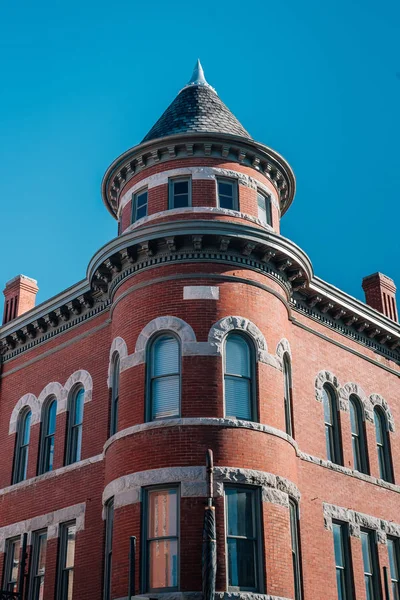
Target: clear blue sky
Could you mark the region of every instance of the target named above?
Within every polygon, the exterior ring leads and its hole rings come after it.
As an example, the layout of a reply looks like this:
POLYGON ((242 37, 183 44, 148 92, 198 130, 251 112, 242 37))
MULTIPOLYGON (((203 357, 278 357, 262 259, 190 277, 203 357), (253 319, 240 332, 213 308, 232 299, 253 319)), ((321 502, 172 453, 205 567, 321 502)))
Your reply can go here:
POLYGON ((103 173, 117 155, 139 142, 191 75, 197 57, 201 58, 207 79, 254 138, 281 152, 293 167, 297 180, 297 197, 282 223, 282 233, 296 242, 310 255, 316 274, 356 297, 362 298, 361 277, 379 270, 394 278, 400 287, 399 238, 398 233, 400 189, 400 3, 396 0, 337 0, 333 2, 286 0, 254 3, 216 0, 202 2, 117 0, 24 1, 3 3, 0 12, 0 171, 1 285, 20 272, 38 280, 40 302, 82 279, 92 254, 116 234, 116 223, 104 208, 99 193, 103 173))

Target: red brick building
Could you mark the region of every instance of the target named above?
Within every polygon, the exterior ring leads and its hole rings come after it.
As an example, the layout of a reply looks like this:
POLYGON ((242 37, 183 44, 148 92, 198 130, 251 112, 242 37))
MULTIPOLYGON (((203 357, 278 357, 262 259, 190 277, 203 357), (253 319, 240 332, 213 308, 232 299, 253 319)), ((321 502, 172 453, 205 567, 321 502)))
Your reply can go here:
POLYGON ((365 279, 366 305, 315 276, 311 261, 300 248, 279 234, 281 218, 289 208, 295 193, 295 178, 289 165, 278 153, 253 139, 205 81, 200 64, 189 81, 141 143, 117 158, 105 173, 101 190, 106 207, 119 224, 119 235, 94 254, 83 280, 35 308, 36 282, 20 275, 6 285, 4 318, 0 333, 2 360, 0 396, 0 573, 4 598, 18 598, 22 539, 27 534, 24 599, 117 600, 128 598, 129 536, 137 536, 135 593, 160 598, 198 598, 202 588, 201 561, 203 517, 207 493, 205 460, 207 448, 214 451, 214 500, 217 529, 217 598, 332 600, 397 600, 400 592, 400 416, 399 393, 400 336, 393 281, 378 273, 365 279))

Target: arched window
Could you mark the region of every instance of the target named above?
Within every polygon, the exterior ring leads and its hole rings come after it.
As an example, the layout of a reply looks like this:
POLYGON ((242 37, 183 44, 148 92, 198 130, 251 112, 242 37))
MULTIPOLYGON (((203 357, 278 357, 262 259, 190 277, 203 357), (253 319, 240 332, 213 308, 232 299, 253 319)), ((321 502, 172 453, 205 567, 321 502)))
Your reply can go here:
POLYGON ((353 456, 353 466, 355 470, 368 474, 368 469, 366 448, 363 415, 360 401, 357 396, 351 395, 349 400, 350 408, 350 415, 353 456))
POLYGON ((30 427, 32 414, 30 410, 23 410, 19 416, 18 422, 16 444, 13 479, 13 483, 17 483, 26 479, 27 474, 28 456, 30 436, 30 427))
POLYGON ((337 464, 342 464, 342 456, 339 432, 339 427, 336 392, 328 385, 324 385, 322 391, 324 412, 326 447, 327 459, 337 464))
POLYGON ((109 435, 112 436, 117 432, 118 428, 118 417, 119 395, 120 362, 120 356, 116 352, 113 358, 112 371, 111 403, 110 420, 110 428, 109 435))
POLYGON ((42 415, 42 427, 40 459, 39 470, 39 474, 40 474, 53 470, 54 448, 54 444, 56 424, 57 400, 54 398, 49 400, 45 403, 42 415))
POLYGON ((254 354, 250 345, 245 336, 236 333, 232 333, 227 336, 225 346, 224 382, 225 390, 225 416, 247 420, 255 420, 254 393, 254 354))
POLYGON ((391 464, 389 447, 388 430, 387 420, 383 411, 381 408, 376 406, 374 409, 374 418, 376 434, 376 440, 378 457, 380 477, 382 479, 389 482, 393 482, 393 478, 391 464))
POLYGON ((70 397, 69 403, 68 422, 67 450, 66 453, 66 465, 78 462, 81 458, 82 432, 83 421, 84 399, 84 389, 82 387, 75 389, 70 397))
POLYGON ((286 433, 291 436, 293 436, 292 409, 292 387, 291 366, 289 357, 287 353, 285 353, 283 359, 284 388, 284 397, 285 419, 285 423, 286 433))
POLYGON ((148 410, 148 419, 152 420, 176 417, 180 417, 181 373, 181 357, 180 344, 177 338, 173 335, 166 333, 155 338, 150 347, 149 357, 148 378, 148 386, 150 398, 148 410))

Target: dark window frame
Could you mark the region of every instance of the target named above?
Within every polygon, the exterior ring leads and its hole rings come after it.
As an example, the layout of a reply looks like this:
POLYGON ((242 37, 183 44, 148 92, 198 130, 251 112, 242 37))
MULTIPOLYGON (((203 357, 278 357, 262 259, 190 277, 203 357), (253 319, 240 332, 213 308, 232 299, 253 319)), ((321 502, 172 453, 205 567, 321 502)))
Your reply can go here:
POLYGON ((50 466, 51 444, 51 438, 53 438, 53 461, 54 461, 55 438, 57 415, 57 400, 55 396, 50 396, 45 400, 42 411, 41 428, 40 438, 39 461, 38 475, 40 475, 53 470, 53 462, 51 464, 51 469, 50 466), (50 421, 50 410, 53 405, 55 405, 56 414, 54 432, 49 434, 48 430, 50 421))
POLYGON ((20 572, 20 564, 22 548, 22 541, 21 536, 17 536, 10 538, 6 539, 5 544, 5 551, 3 567, 2 589, 8 591, 18 591, 18 583, 20 572), (15 543, 19 543, 19 552, 18 567, 17 578, 15 581, 11 579, 13 567, 15 551, 13 550, 12 556, 10 553, 10 547, 15 548, 15 543))
POLYGON ((106 512, 105 527, 105 545, 104 568, 104 589, 103 596, 104 600, 111 600, 112 569, 113 534, 114 522, 114 496, 107 501, 105 508, 106 512))
POLYGON ((261 505, 261 488, 258 486, 244 485, 224 484, 224 509, 225 531, 225 546, 226 568, 226 588, 228 592, 250 592, 263 594, 265 592, 264 569, 263 531, 264 531, 263 517, 261 505), (239 586, 229 586, 229 569, 228 538, 240 539, 240 537, 228 535, 228 521, 229 517, 228 513, 227 490, 244 490, 252 493, 252 513, 254 537, 254 551, 256 555, 254 562, 254 573, 256 585, 254 588, 250 588, 239 586))
POLYGON ((82 448, 83 432, 84 408, 85 403, 84 398, 85 390, 82 384, 77 384, 69 394, 68 403, 67 434, 67 438, 65 460, 65 465, 73 464, 82 460, 82 453, 80 450, 79 458, 77 454, 78 444, 78 439, 80 439, 80 444, 82 448), (80 393, 82 393, 82 419, 80 423, 72 423, 75 419, 76 411, 77 398, 80 393), (74 431, 78 431, 77 435, 74 431))
POLYGON ((270 195, 263 191, 257 189, 257 199, 258 217, 261 221, 272 227, 272 200, 270 195), (259 217, 260 209, 259 197, 262 197, 264 201, 264 205, 263 209, 265 212, 266 217, 265 221, 259 217))
POLYGON ((285 351, 282 362, 283 366, 284 386, 284 399, 285 421, 285 430, 287 434, 294 438, 293 410, 293 397, 292 374, 291 362, 289 354, 285 351))
MULTIPOLYGON (((380 571, 379 558, 377 546, 376 532, 373 530, 361 528, 361 536, 366 535, 368 540, 368 547, 371 565, 372 565, 372 573, 365 571, 364 555, 363 557, 363 561, 364 583, 366 580, 366 576, 370 577, 372 583, 373 595, 372 600, 382 600, 380 571)), ((361 540, 362 543, 363 538, 362 536, 361 540)))
POLYGON ((132 224, 139 220, 148 216, 148 186, 142 188, 136 192, 132 196, 131 219, 131 224, 132 224), (146 205, 146 214, 141 217, 137 217, 138 208, 137 203, 139 197, 145 194, 146 192, 146 203, 140 206, 139 209, 146 205))
POLYGON ((250 422, 259 422, 258 397, 258 389, 256 352, 256 348, 253 339, 248 335, 239 330, 233 329, 225 336, 223 347, 223 389, 224 411, 224 417, 229 418, 234 418, 240 420, 242 418, 232 415, 228 415, 226 407, 226 386, 225 382, 228 377, 232 378, 245 379, 249 380, 250 394, 250 409, 251 415, 250 422), (226 368, 226 348, 229 338, 233 336, 238 336, 243 338, 249 349, 250 371, 250 377, 246 377, 236 374, 227 373, 226 368))
POLYGON ((172 177, 168 179, 168 209, 178 209, 187 208, 192 206, 192 176, 182 176, 172 177), (175 207, 175 193, 174 189, 175 183, 179 183, 182 182, 188 182, 188 205, 181 207, 175 207))
MULTIPOLYGON (((333 532, 334 554, 336 577, 336 583, 337 581, 337 572, 339 568, 343 573, 344 596, 342 596, 343 600, 353 600, 355 597, 354 578, 350 542, 350 535, 348 523, 337 520, 333 520, 333 532), (334 526, 340 527, 340 535, 341 547, 344 563, 343 567, 336 564, 335 546, 334 535, 334 526)), ((338 598, 340 598, 339 591, 338 592, 338 598)))
POLYGON ((216 177, 216 185, 217 207, 223 210, 230 210, 239 211, 239 200, 238 181, 237 179, 226 177, 216 177), (221 207, 219 185, 221 183, 228 184, 232 186, 232 208, 221 207))
POLYGON ((30 571, 29 584, 29 600, 38 600, 39 596, 40 588, 40 582, 38 587, 37 581, 45 577, 45 572, 40 575, 37 573, 38 569, 38 564, 40 556, 40 539, 45 537, 46 541, 46 555, 47 553, 47 546, 48 538, 47 529, 43 529, 36 531, 32 532, 32 551, 30 571))
POLYGON ((327 455, 327 460, 339 465, 343 465, 343 457, 340 421, 338 399, 337 394, 333 387, 329 384, 325 383, 323 386, 330 404, 330 411, 332 418, 332 424, 325 420, 325 403, 323 399, 325 436, 327 455), (329 447, 330 449, 328 453, 328 439, 329 441, 329 447), (329 458, 329 453, 331 454, 331 458, 329 458))
POLYGON ((120 376, 120 356, 118 352, 114 352, 112 359, 111 386, 110 409, 110 414, 109 437, 115 434, 118 430, 118 420, 119 398, 120 376))
POLYGON ((292 559, 294 586, 295 593, 294 600, 301 600, 303 595, 302 578, 302 566, 300 540, 299 519, 299 507, 297 501, 290 497, 289 498, 290 524, 292 559))
POLYGON ((362 404, 359 398, 356 394, 351 394, 349 399, 350 413, 350 422, 352 442, 353 464, 353 469, 365 474, 369 474, 369 465, 366 438, 364 412, 362 404), (353 405, 358 432, 353 432, 351 421, 351 408, 353 405), (360 469, 356 468, 357 459, 360 464, 360 469), (356 459, 357 454, 358 454, 358 458, 356 459))
POLYGON ((379 478, 390 483, 394 483, 393 467, 392 460, 390 443, 388 421, 387 417, 383 409, 379 406, 374 406, 374 420, 376 440, 376 448, 378 456, 379 478), (379 419, 382 435, 382 443, 378 442, 377 436, 376 417, 379 419))
POLYGON ((12 484, 19 483, 27 479, 28 464, 29 456, 29 449, 31 429, 32 412, 30 407, 24 407, 20 412, 18 418, 15 444, 14 459, 12 479, 12 484), (24 444, 25 434, 25 428, 28 417, 29 415, 29 433, 28 442, 24 444))
MULTIPOLYGON (((57 592, 56 596, 57 600, 67 600, 69 572, 72 570, 74 574, 75 568, 76 546, 77 537, 76 534, 76 521, 74 520, 59 524, 59 543, 57 567, 57 592), (72 567, 66 567, 66 566, 68 535, 68 529, 75 526, 75 536, 74 559, 72 567), (67 577, 64 573, 68 573, 67 577)), ((73 588, 75 582, 73 580, 73 588)))
POLYGON ((141 572, 141 588, 143 593, 159 593, 178 592, 180 589, 180 575, 181 559, 180 561, 181 535, 180 521, 181 513, 181 490, 179 484, 169 484, 163 485, 159 485, 142 488, 142 525, 141 529, 142 533, 141 544, 142 551, 141 572), (149 583, 149 542, 156 539, 177 539, 177 586, 151 589, 149 583), (154 491, 162 491, 164 490, 176 490, 177 512, 177 535, 154 538, 148 538, 149 512, 149 495, 154 491))
POLYGON ((388 572, 390 580, 390 585, 392 593, 392 596, 395 600, 400 597, 400 539, 389 535, 387 539, 388 543, 388 547, 389 567, 388 572), (393 565, 396 571, 396 576, 394 579, 393 575, 389 548, 391 543, 393 550, 393 565))
POLYGON ((146 391, 145 414, 145 422, 149 422, 166 419, 181 418, 182 398, 182 342, 179 336, 170 330, 165 330, 158 332, 152 336, 147 345, 146 352, 146 391), (153 380, 160 378, 169 376, 179 376, 179 399, 178 414, 167 417, 154 417, 153 400, 154 395, 153 388, 153 380), (162 375, 154 378, 152 374, 152 369, 154 357, 154 348, 158 340, 164 337, 173 337, 177 341, 179 356, 179 373, 170 373, 166 375, 162 375))

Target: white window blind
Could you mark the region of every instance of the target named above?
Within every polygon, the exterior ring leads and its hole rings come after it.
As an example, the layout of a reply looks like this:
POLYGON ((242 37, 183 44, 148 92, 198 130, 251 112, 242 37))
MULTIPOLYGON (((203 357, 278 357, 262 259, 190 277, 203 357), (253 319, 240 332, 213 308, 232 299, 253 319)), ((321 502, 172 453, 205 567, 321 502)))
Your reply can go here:
POLYGON ((179 416, 180 412, 180 349, 178 340, 174 336, 163 335, 155 340, 152 346, 151 357, 151 364, 150 368, 151 374, 150 390, 151 396, 151 420, 179 416))
POLYGON ((253 416, 252 405, 252 384, 251 351, 248 343, 242 335, 232 334, 227 337, 225 352, 225 372, 224 376, 225 384, 225 410, 226 416, 231 417, 248 420, 252 420, 253 416))

